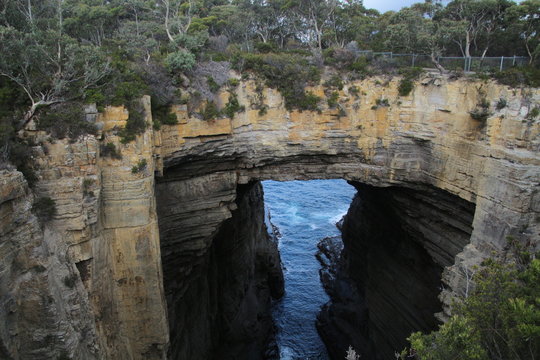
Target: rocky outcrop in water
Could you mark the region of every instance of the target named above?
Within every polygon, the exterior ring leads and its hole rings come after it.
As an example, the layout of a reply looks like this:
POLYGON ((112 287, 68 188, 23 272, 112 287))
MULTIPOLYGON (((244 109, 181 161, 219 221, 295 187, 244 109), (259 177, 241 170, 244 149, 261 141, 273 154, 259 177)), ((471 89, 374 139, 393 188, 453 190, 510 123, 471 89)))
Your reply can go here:
MULTIPOLYGON (((347 84, 337 93, 344 114, 321 103, 321 112, 287 111, 280 93, 270 88, 258 93, 255 80, 242 81, 235 91, 246 111, 229 118, 204 121, 191 115, 182 104, 174 109, 180 124, 155 131, 150 127, 132 143, 121 144, 115 130, 124 126, 129 113, 122 107, 108 107, 104 114, 87 113, 103 125, 99 138, 88 136, 73 143, 63 140, 50 143, 46 135, 27 129, 38 145, 33 152, 38 181, 34 192, 36 197, 49 196, 57 202, 58 212, 42 231, 29 211, 33 194, 23 186, 18 173, 2 172, 2 198, 0 297, 1 337, 0 354, 15 358, 53 358, 64 354, 80 358, 163 359, 169 351, 173 358, 198 351, 210 354, 225 337, 216 337, 212 324, 241 329, 233 319, 236 310, 240 319, 257 314, 265 302, 253 298, 258 262, 246 256, 244 263, 219 264, 216 238, 239 206, 239 186, 266 179, 282 180, 340 178, 356 182, 365 194, 373 194, 373 212, 355 210, 348 228, 355 221, 364 227, 344 238, 348 270, 366 301, 370 321, 354 323, 354 327, 365 324, 371 342, 392 348, 411 326, 431 326, 435 320, 412 314, 410 291, 399 289, 401 296, 391 296, 396 290, 391 286, 407 269, 415 274, 418 259, 430 259, 441 277, 433 290, 430 279, 406 285, 432 299, 424 313, 442 310, 431 306, 433 298, 441 298, 445 315, 450 314, 452 298, 466 290, 469 268, 505 246, 507 236, 538 245, 540 234, 540 122, 530 114, 540 99, 537 89, 513 89, 490 82, 442 79, 418 83, 409 97, 398 96, 398 78, 374 78, 347 84), (219 289, 216 279, 229 265, 237 269, 239 289, 219 289), (471 118, 469 113, 485 95, 492 113, 484 123, 471 118), (99 146, 113 142, 123 155, 122 160, 104 156, 99 146), (402 306, 401 319, 389 318, 376 306, 402 306), (396 258, 385 252, 384 244, 407 255, 396 258), (268 112, 260 116, 257 103, 262 96, 268 112), (372 242, 381 231, 389 236, 387 241, 372 242), (378 224, 391 218, 394 225, 378 230, 378 224), (390 332, 390 346, 376 334, 390 332), (499 111, 494 106, 503 97, 508 105, 499 111), (139 172, 131 169, 143 159, 147 165, 139 172), (218 308, 221 293, 231 307, 218 308), (380 260, 362 262, 366 253, 380 260), (390 106, 375 106, 383 98, 390 106), (24 190, 3 191, 10 187, 24 190)), ((253 245, 243 236, 244 245, 232 235, 226 237, 243 253, 255 254, 253 245)), ((309 89, 324 98, 323 84, 309 89)), ((149 98, 145 100, 146 120, 151 123, 149 98)), ((227 102, 228 92, 220 92, 220 106, 227 102)))

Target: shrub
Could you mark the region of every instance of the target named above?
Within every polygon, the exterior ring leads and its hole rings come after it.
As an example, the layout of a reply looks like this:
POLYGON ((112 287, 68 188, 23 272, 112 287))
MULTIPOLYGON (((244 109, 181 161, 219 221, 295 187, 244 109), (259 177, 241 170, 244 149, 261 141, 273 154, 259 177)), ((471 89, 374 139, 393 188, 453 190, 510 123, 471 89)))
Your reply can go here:
POLYGON ((169 113, 160 121, 165 125, 174 125, 178 124, 178 119, 176 114, 174 113, 169 113))
POLYGON ((86 104, 90 104, 94 103, 98 106, 99 106, 105 103, 106 99, 105 95, 103 93, 100 89, 86 89, 84 95, 84 101, 86 104))
POLYGON ((214 93, 218 92, 221 87, 214 79, 212 76, 208 76, 207 79, 207 83, 209 88, 212 93, 214 93))
POLYGON ((275 45, 272 43, 267 42, 265 43, 263 42, 259 42, 255 44, 255 48, 258 52, 262 53, 266 53, 275 52, 277 49, 276 45, 275 45))
POLYGON ((94 180, 90 178, 85 178, 82 183, 83 195, 86 196, 94 196, 94 194, 90 189, 93 184, 94 184, 94 180))
POLYGON ((386 107, 390 106, 389 103, 388 99, 384 98, 378 98, 380 99, 376 99, 376 103, 375 103, 377 107, 386 107))
POLYGON ((231 88, 235 88, 239 85, 240 81, 238 79, 234 78, 229 78, 231 79, 228 79, 227 83, 231 88))
POLYGON ((400 96, 408 96, 414 88, 414 81, 422 74, 423 70, 417 67, 412 68, 404 69, 399 72, 403 76, 398 86, 398 92, 400 96))
POLYGON ((348 90, 349 94, 353 95, 356 98, 360 97, 359 96, 360 91, 358 87, 356 86, 352 86, 348 88, 348 90))
POLYGON ((362 74, 367 75, 368 73, 368 59, 364 56, 360 56, 348 66, 348 70, 356 72, 362 74))
POLYGON ((305 86, 309 83, 318 82, 320 79, 320 69, 310 63, 307 59, 297 54, 271 54, 243 54, 239 57, 238 62, 242 60, 244 69, 253 71, 263 76, 268 86, 279 90, 285 101, 285 107, 289 110, 295 109, 304 110, 318 109, 316 105, 320 99, 314 95, 305 92, 305 86))
POLYGON ((208 121, 209 120, 214 119, 220 116, 220 112, 217 107, 215 103, 212 101, 208 101, 202 110, 201 114, 203 119, 208 121))
POLYGON ((511 68, 494 74, 495 79, 501 84, 506 85, 513 87, 518 87, 524 85, 535 87, 540 87, 540 69, 535 67, 527 66, 528 67, 511 68))
POLYGON ((329 80, 324 83, 325 86, 330 87, 336 88, 340 90, 342 90, 344 85, 342 80, 340 76, 338 75, 333 75, 329 80))
POLYGON ((239 102, 236 94, 232 93, 231 93, 229 97, 228 102, 225 106, 222 112, 228 117, 233 120, 235 113, 246 111, 245 110, 245 106, 239 104, 239 102))
POLYGON ((499 110, 501 110, 507 106, 507 100, 503 98, 500 98, 497 103, 496 105, 496 109, 499 110))
POLYGON ((491 113, 488 109, 484 108, 476 108, 468 113, 470 114, 470 115, 472 119, 483 122, 485 122, 490 115, 491 117, 491 113))
POLYGON ((327 102, 329 108, 334 108, 338 105, 339 93, 336 91, 335 91, 331 93, 332 94, 328 97, 327 102))
POLYGON ((130 74, 129 79, 113 84, 114 91, 110 103, 115 106, 119 106, 127 104, 140 98, 148 91, 148 87, 140 77, 130 74))
POLYGON ((55 201, 49 197, 40 197, 36 199, 33 205, 32 210, 41 222, 47 222, 52 220, 57 211, 55 201))
POLYGON ((122 159, 122 157, 121 153, 117 149, 114 143, 109 142, 109 143, 100 145, 100 153, 102 157, 109 157, 115 159, 122 159))
POLYGON ((302 95, 298 97, 295 101, 296 108, 300 110, 319 111, 318 105, 321 100, 322 99, 318 96, 317 96, 310 91, 306 92, 308 93, 302 93, 302 95))
MULTIPOLYGON (((415 359, 423 360, 464 359, 534 359, 540 357, 540 258, 521 248, 515 262, 508 264, 501 261, 491 259, 483 262, 483 268, 476 272, 473 278, 476 284, 474 292, 462 301, 462 303, 454 306, 453 315, 448 322, 440 326, 439 330, 429 334, 415 333, 408 339, 416 355, 415 359)), ((401 359, 405 359, 407 351, 403 351, 401 359)))
POLYGON ((37 124, 38 129, 48 132, 53 138, 58 139, 68 138, 73 140, 78 138, 79 136, 87 134, 97 134, 97 129, 95 125, 87 121, 82 104, 74 102, 75 103, 67 103, 44 109, 40 112, 37 124))
MULTIPOLYGON (((170 104, 168 103, 160 105, 157 99, 152 98, 152 117, 154 124, 154 128, 156 128, 156 123, 160 127, 161 124, 168 125, 174 125, 178 124, 178 120, 176 114, 170 112, 170 104)), ((159 131, 159 128, 155 129, 159 131)))
POLYGON ((186 71, 191 70, 196 63, 196 59, 194 54, 189 51, 185 50, 181 50, 168 54, 165 60, 165 63, 170 72, 182 72, 186 71))
POLYGON ((134 174, 138 173, 146 169, 147 165, 147 160, 143 158, 144 159, 140 159, 137 164, 132 167, 131 172, 134 174))
POLYGON ((532 120, 536 118, 540 115, 540 108, 537 106, 536 106, 532 109, 531 109, 527 115, 527 119, 530 120, 532 120))
POLYGON ((146 129, 147 125, 144 114, 144 110, 139 101, 134 101, 128 104, 128 108, 129 116, 127 120, 124 128, 120 130, 119 135, 121 138, 120 140, 122 144, 126 144, 134 140, 135 140, 136 136, 142 134, 146 129))

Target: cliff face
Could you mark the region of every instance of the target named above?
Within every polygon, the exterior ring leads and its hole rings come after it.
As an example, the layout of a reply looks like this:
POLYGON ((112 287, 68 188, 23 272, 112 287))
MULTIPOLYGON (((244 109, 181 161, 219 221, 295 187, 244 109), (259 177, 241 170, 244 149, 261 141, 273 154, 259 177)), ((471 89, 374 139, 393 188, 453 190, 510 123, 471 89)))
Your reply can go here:
MULTIPOLYGON (((2 200, 2 247, 7 252, 1 263, 8 271, 1 273, 0 280, 2 284, 0 316, 9 318, 2 327, 2 344, 7 350, 7 357, 41 359, 64 357, 84 359, 107 358, 129 359, 134 358, 157 359, 165 358, 168 344, 168 332, 165 301, 163 295, 159 241, 154 192, 154 135, 150 129, 128 146, 120 146, 119 139, 111 130, 114 124, 124 124, 129 114, 122 108, 110 108, 100 117, 91 108, 87 110, 89 120, 97 120, 102 130, 103 143, 116 143, 123 155, 122 159, 113 159, 100 155, 100 142, 92 135, 73 142, 66 140, 48 141, 45 134, 29 130, 28 135, 41 144, 33 147, 33 164, 38 181, 34 189, 35 197, 50 197, 56 203, 56 213, 52 220, 40 225, 31 211, 33 197, 19 172, 8 172, 7 184, 18 189, 2 200), (133 175, 131 167, 142 159, 146 159, 148 165, 141 171, 133 175), (16 222, 9 221, 13 211, 18 217, 16 222)), ((149 115, 149 99, 145 98, 143 102, 149 115)))
MULTIPOLYGON (((264 314, 269 290, 257 290, 264 274, 275 274, 276 260, 258 261, 265 246, 250 241, 261 236, 258 220, 249 217, 240 204, 251 199, 256 210, 257 189, 242 187, 256 180, 277 180, 343 178, 354 182, 369 199, 374 216, 357 208, 348 217, 357 219, 363 230, 345 237, 346 252, 350 252, 348 268, 356 276, 360 291, 368 291, 367 303, 388 299, 388 284, 377 290, 373 285, 393 277, 393 272, 406 266, 403 259, 391 257, 372 241, 378 225, 388 216, 397 232, 389 235, 388 246, 410 251, 410 260, 429 261, 431 272, 414 284, 420 292, 429 287, 431 296, 440 295, 447 314, 452 297, 466 289, 468 268, 504 246, 508 235, 538 244, 540 225, 540 122, 527 114, 540 102, 538 90, 515 90, 489 82, 425 78, 408 97, 397 96, 398 79, 377 78, 348 84, 338 93, 341 110, 324 107, 321 113, 286 111, 280 94, 270 88, 257 93, 255 81, 242 81, 236 91, 246 110, 233 118, 204 121, 190 115, 182 104, 175 108, 179 124, 155 131, 150 128, 133 143, 121 145, 114 129, 124 125, 128 115, 126 109, 109 107, 99 116, 89 108, 88 117, 102 124, 101 140, 89 136, 74 143, 66 141, 47 142, 44 134, 29 132, 45 145, 33 148, 38 178, 35 194, 56 199, 58 212, 42 229, 30 212, 32 195, 17 172, 3 172, 1 224, 2 271, 0 275, 0 317, 8 319, 0 325, 1 351, 15 358, 25 358, 24 352, 33 351, 34 358, 54 358, 64 351, 79 358, 164 359, 169 348, 173 358, 179 358, 231 343, 230 353, 261 346, 244 344, 232 334, 246 333, 254 313, 264 314), (469 114, 485 95, 493 114, 484 123, 470 118, 469 114), (114 143, 124 156, 119 160, 102 155, 99 144, 114 143), (359 267, 365 252, 391 264, 376 276, 378 263, 371 260, 359 267), (432 285, 441 272, 444 291, 432 290, 432 285), (494 108, 499 98, 505 98, 508 106, 498 111, 494 108), (147 166, 132 174, 132 167, 145 158, 147 166), (266 115, 258 115, 261 98, 268 107, 266 115), (218 334, 211 327, 218 323, 221 329, 238 329, 218 334), (388 99, 388 106, 376 106, 377 100, 388 99), (395 242, 397 236, 409 239, 403 244, 395 242), (226 244, 239 249, 235 256, 226 244), (231 279, 232 274, 241 274, 240 280, 231 279), (247 253, 245 262, 235 261, 247 253), (69 275, 74 281, 62 281, 69 275), (235 325, 244 318, 244 326, 235 325)), ((386 318, 369 318, 367 328, 385 332, 386 318)), ((409 316, 409 325, 431 326, 427 317, 409 316)), ((407 297, 389 303, 410 309, 415 300, 407 297)), ((310 89, 324 97, 324 86, 310 89)), ((221 104, 226 102, 228 94, 220 93, 221 104)), ((144 104, 149 121, 149 99, 144 104)), ((265 333, 266 325, 253 332, 265 333)), ((440 311, 430 304, 428 312, 440 311)), ((276 281, 267 279, 266 288, 276 281)))
POLYGON ((162 238, 164 281, 169 310, 171 337, 171 359, 262 359, 273 333, 273 324, 270 311, 271 298, 280 298, 283 292, 283 280, 276 240, 269 236, 264 220, 264 208, 261 183, 252 183, 239 186, 219 174, 210 178, 204 177, 197 180, 179 180, 170 175, 163 178, 157 186, 158 211, 162 238))
POLYGON ((435 329, 438 322, 433 314, 441 312, 441 305, 437 298, 444 285, 440 279, 444 267, 453 265, 454 257, 468 244, 472 230, 471 226, 474 213, 474 204, 434 188, 408 189, 393 187, 383 189, 354 183, 358 191, 344 220, 342 231, 344 246, 338 275, 331 287, 331 302, 325 306, 318 320, 318 327, 334 359, 341 358, 350 344, 365 357, 372 359, 389 359, 406 346, 406 338, 414 331, 429 331, 435 329))

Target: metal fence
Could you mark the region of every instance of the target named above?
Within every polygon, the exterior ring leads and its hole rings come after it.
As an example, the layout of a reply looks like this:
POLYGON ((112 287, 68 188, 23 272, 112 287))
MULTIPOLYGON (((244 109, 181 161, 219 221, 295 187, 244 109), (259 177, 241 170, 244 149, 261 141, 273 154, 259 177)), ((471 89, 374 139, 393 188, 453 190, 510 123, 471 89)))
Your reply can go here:
MULTIPOLYGON (((437 57, 438 61, 446 70, 460 70, 468 72, 472 71, 477 72, 493 70, 502 71, 509 68, 519 66, 523 66, 529 64, 529 58, 519 56, 505 57, 500 57, 437 57)), ((367 49, 362 51, 357 51, 357 56, 364 56, 369 59, 381 61, 397 67, 406 67, 410 66, 425 67, 433 67, 434 65, 429 55, 411 54, 397 54, 390 52, 374 52, 367 49)))

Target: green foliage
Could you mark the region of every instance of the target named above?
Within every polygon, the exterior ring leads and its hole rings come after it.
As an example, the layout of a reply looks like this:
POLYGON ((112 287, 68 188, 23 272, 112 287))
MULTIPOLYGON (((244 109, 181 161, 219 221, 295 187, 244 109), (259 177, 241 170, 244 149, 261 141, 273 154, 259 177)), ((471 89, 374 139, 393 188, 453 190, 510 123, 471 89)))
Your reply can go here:
POLYGON ((87 121, 83 109, 83 105, 80 103, 65 103, 50 108, 46 108, 41 111, 37 122, 37 129, 47 131, 53 138, 58 139, 68 138, 73 140, 78 138, 79 136, 87 134, 97 134, 97 130, 94 124, 87 121))
POLYGON ((83 99, 85 104, 90 104, 95 103, 98 107, 106 102, 106 98, 102 91, 99 89, 87 89, 85 91, 83 99))
POLYGON ((57 211, 56 204, 54 200, 49 197, 39 197, 34 201, 33 205, 32 210, 41 222, 47 222, 53 219, 57 211))
POLYGON ((235 93, 231 93, 229 97, 228 101, 224 108, 222 112, 228 117, 232 119, 233 119, 236 113, 245 111, 245 106, 239 104, 239 102, 236 94, 235 93))
POLYGON ((204 120, 208 121, 219 117, 221 114, 217 107, 217 105, 212 101, 208 101, 210 102, 207 102, 202 110, 201 115, 203 119, 204 120))
POLYGON ((212 76, 208 76, 207 79, 207 83, 209 88, 212 93, 214 93, 218 92, 221 87, 214 79, 212 76))
POLYGON ((119 82, 114 84, 112 97, 110 100, 111 105, 117 106, 121 106, 140 98, 149 90, 147 86, 140 77, 133 74, 128 76, 129 78, 124 81, 119 82))
MULTIPOLYGON (((521 359, 534 359, 540 357, 540 260, 522 248, 517 262, 507 263, 491 259, 486 261, 474 277, 475 291, 454 308, 455 315, 446 323, 440 326, 439 330, 428 334, 414 333, 409 339, 411 347, 416 354, 416 358, 420 360, 473 359, 483 360, 494 359, 514 360, 521 359), (529 256, 523 256, 524 251, 529 256)), ((402 359, 407 352, 402 353, 402 359)))
POLYGON ((259 42, 255 44, 255 48, 258 52, 263 53, 267 53, 276 52, 277 50, 276 44, 268 43, 259 42))
POLYGON ((170 72, 184 72, 192 69, 196 62, 196 58, 194 54, 186 50, 178 50, 178 51, 168 54, 165 60, 165 63, 170 72))
POLYGON ((103 157, 109 157, 117 160, 122 159, 122 156, 120 152, 116 147, 114 143, 108 142, 110 143, 102 144, 100 146, 100 155, 103 157))
POLYGON ((268 86, 278 89, 285 100, 285 105, 288 110, 296 109, 303 110, 317 110, 317 104, 321 99, 311 93, 306 93, 304 89, 307 84, 320 81, 320 70, 315 66, 310 64, 307 59, 301 56, 293 54, 272 54, 263 55, 259 54, 242 54, 241 59, 246 70, 251 70, 263 76, 268 86))
POLYGON ((240 81, 238 79, 234 78, 229 78, 227 82, 228 86, 230 86, 232 88, 237 88, 240 83, 240 81))
POLYGON ((349 94, 353 95, 355 98, 359 98, 360 90, 358 87, 353 85, 354 86, 349 87, 348 90, 349 94))
POLYGON ((334 108, 338 106, 339 93, 336 91, 335 91, 331 93, 332 94, 328 97, 327 102, 329 108, 334 108))
POLYGON ((529 120, 533 120, 539 116, 540 114, 540 108, 537 106, 536 106, 532 108, 527 115, 527 119, 529 120))
POLYGON ((375 108, 383 107, 387 107, 390 106, 388 99, 384 98, 377 98, 375 102, 375 108))
POLYGON ((399 72, 402 76, 402 77, 398 86, 398 92, 400 96, 408 96, 414 88, 414 81, 423 73, 423 69, 415 67, 413 68, 405 69, 399 72))
POLYGON ((406 78, 402 78, 398 86, 398 92, 400 96, 407 96, 410 94, 414 87, 414 82, 410 79, 406 78))
POLYGON ((329 80, 324 83, 324 86, 329 87, 338 88, 336 89, 342 90, 344 85, 341 76, 337 75, 333 75, 329 80))
POLYGON ((473 110, 469 112, 470 115, 472 119, 482 122, 485 122, 490 115, 491 117, 491 112, 487 109, 482 107, 478 107, 473 110))
POLYGON ((476 108, 469 112, 472 119, 479 121, 483 123, 487 120, 488 117, 492 115, 489 109, 490 105, 489 101, 486 98, 486 93, 482 88, 478 88, 478 96, 480 97, 479 101, 476 106, 476 108))
POLYGON ((145 170, 147 167, 147 160, 143 158, 138 161, 137 164, 132 167, 131 172, 134 174, 138 173, 145 170))
POLYGON ((365 76, 370 74, 369 73, 368 66, 368 61, 366 57, 365 56, 361 56, 353 62, 348 66, 348 70, 358 73, 365 76))
POLYGON ((167 103, 168 104, 159 105, 159 101, 152 96, 151 102, 153 125, 155 130, 159 130, 161 124, 166 125, 174 125, 178 124, 178 120, 176 114, 170 112, 171 108, 171 105, 167 103))
POLYGON ((85 178, 82 183, 83 195, 86 196, 94 196, 94 194, 90 189, 94 183, 94 180, 90 178, 85 178))
POLYGON ((128 104, 128 108, 129 116, 127 120, 124 128, 119 131, 120 140, 122 144, 126 144, 134 140, 135 140, 136 136, 142 134, 146 129, 148 124, 146 123, 144 114, 144 110, 139 101, 133 101, 128 104))
POLYGON ((522 67, 520 68, 511 68, 494 74, 495 79, 501 84, 510 86, 516 88, 524 85, 529 86, 536 87, 540 87, 540 69, 533 67, 522 67))
POLYGON ((496 109, 499 110, 500 110, 504 109, 507 105, 507 100, 504 98, 500 98, 497 103, 496 105, 496 109))

